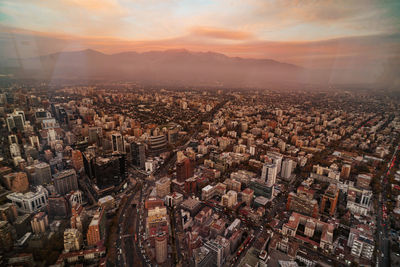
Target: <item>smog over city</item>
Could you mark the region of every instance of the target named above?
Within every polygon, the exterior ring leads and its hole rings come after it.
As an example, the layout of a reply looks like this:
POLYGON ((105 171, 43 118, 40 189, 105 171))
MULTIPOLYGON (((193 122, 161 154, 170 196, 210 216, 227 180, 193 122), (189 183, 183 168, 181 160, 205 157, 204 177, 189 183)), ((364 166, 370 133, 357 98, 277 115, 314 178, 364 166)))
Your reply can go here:
POLYGON ((61 0, 57 1, 1 0, 0 5, 0 266, 192 266, 196 267, 321 266, 400 266, 400 2, 392 0, 319 1, 257 0, 61 0))

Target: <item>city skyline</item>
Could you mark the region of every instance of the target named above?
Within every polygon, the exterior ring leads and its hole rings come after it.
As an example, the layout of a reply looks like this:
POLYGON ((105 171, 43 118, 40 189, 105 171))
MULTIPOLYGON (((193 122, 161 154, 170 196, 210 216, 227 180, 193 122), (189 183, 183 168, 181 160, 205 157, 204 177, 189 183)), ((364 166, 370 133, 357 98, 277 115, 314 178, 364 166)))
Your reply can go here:
POLYGON ((64 0, 56 3, 21 1, 16 2, 4 1, 0 4, 0 33, 2 46, 0 53, 7 67, 7 60, 15 58, 25 59, 60 52, 93 49, 106 54, 134 51, 138 52, 159 51, 174 49, 184 49, 195 52, 214 52, 233 57, 272 59, 306 68, 309 76, 319 75, 313 71, 323 71, 329 73, 332 81, 347 81, 346 73, 353 71, 355 75, 354 82, 361 83, 364 76, 366 83, 392 80, 396 80, 399 58, 400 41, 399 28, 399 4, 394 1, 358 1, 350 3, 335 2, 293 1, 148 1, 80 1, 64 0))
POLYGON ((80 266, 201 267, 400 266, 400 1, 356 0, 219 0, 0 0, 0 266, 80 266))

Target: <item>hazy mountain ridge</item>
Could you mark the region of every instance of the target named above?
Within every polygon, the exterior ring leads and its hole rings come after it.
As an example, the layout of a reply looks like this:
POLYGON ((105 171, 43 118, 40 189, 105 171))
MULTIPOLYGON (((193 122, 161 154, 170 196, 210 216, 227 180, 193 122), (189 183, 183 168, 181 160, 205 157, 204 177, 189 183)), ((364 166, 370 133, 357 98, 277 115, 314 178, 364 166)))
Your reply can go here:
POLYGON ((296 81, 303 69, 298 66, 269 59, 257 59, 234 57, 230 57, 223 54, 212 52, 192 52, 183 49, 160 51, 152 51, 140 53, 134 52, 123 52, 109 55, 91 49, 87 50, 55 53, 35 58, 23 59, 15 62, 13 73, 18 78, 43 78, 48 79, 63 78, 96 79, 119 79, 158 84, 163 83, 177 83, 187 85, 221 84, 226 85, 253 85, 262 86, 270 82, 276 82, 282 79, 289 81, 296 81))

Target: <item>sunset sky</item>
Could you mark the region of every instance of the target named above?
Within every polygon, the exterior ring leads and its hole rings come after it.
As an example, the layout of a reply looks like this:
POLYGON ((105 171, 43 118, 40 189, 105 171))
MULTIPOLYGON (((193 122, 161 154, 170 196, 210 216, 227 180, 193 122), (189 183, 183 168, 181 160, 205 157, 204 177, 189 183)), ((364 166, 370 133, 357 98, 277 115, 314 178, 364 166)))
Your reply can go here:
POLYGON ((352 68, 356 66, 380 68, 386 64, 398 64, 400 48, 400 1, 374 1, 368 0, 338 1, 240 0, 203 1, 191 0, 19 0, 1 0, 0 5, 0 59, 10 57, 29 57, 62 51, 79 50, 89 48, 106 53, 115 53, 123 51, 142 51, 184 48, 193 51, 211 51, 223 53, 227 55, 256 58, 269 58, 310 68, 352 68))

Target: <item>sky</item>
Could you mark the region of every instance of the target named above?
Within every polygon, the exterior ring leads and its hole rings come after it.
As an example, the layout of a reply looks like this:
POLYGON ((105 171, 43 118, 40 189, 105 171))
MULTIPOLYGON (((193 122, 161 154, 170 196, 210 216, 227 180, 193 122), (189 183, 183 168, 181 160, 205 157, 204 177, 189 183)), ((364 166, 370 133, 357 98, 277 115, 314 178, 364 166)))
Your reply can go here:
POLYGON ((62 51, 70 51, 91 48, 108 54, 126 51, 142 51, 176 49, 184 48, 193 51, 210 51, 222 53, 227 55, 254 58, 267 58, 298 65, 306 68, 319 69, 354 69, 375 75, 383 69, 398 67, 400 52, 400 1, 373 0, 302 0, 223 0, 217 1, 203 0, 19 0, 0 0, 0 60, 9 57, 30 57, 62 51))

